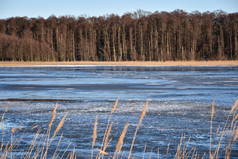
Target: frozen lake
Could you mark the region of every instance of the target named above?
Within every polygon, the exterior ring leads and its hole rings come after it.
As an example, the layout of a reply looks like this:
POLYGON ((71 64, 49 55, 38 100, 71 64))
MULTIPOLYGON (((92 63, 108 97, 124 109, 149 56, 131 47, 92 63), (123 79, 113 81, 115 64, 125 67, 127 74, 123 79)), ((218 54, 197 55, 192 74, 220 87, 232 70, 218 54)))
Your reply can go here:
MULTIPOLYGON (((147 143, 146 157, 149 157, 151 149, 155 151, 151 156, 156 159, 157 147, 160 147, 161 158, 166 158, 167 145, 170 144, 170 155, 174 156, 182 134, 186 134, 186 139, 190 138, 189 148, 196 146, 199 153, 203 155, 204 152, 208 153, 210 141, 210 114, 212 100, 215 99, 214 134, 218 125, 223 125, 229 112, 230 108, 238 96, 238 66, 198 66, 169 67, 119 66, 37 66, 35 67, 0 67, 0 97, 1 115, 6 105, 9 105, 9 110, 5 117, 5 131, 23 125, 23 129, 26 130, 37 124, 46 129, 50 119, 52 111, 56 102, 59 101, 56 123, 58 123, 65 113, 69 113, 62 129, 58 135, 63 132, 63 143, 60 148, 64 150, 70 142, 71 143, 70 152, 75 147, 77 155, 82 158, 89 158, 91 151, 91 145, 93 130, 93 126, 97 113, 99 118, 98 131, 98 137, 96 141, 96 147, 100 147, 101 142, 103 135, 111 109, 115 100, 120 97, 118 106, 113 116, 112 139, 107 151, 112 154, 121 132, 126 122, 129 120, 129 126, 123 147, 124 154, 128 154, 128 150, 145 101, 150 95, 150 101, 148 106, 147 113, 138 132, 133 151, 137 158, 141 158, 145 144, 147 143)), ((23 141, 22 145, 29 145, 32 135, 26 135, 23 141)), ((233 148, 233 158, 238 155, 238 146, 236 142, 233 148)), ((5 138, 10 139, 6 134, 5 138)))
POLYGON ((61 99, 85 101, 102 101, 115 100, 118 96, 122 101, 135 100, 143 101, 149 97, 154 101, 199 101, 209 103, 214 99, 221 105, 231 105, 237 97, 238 91, 238 66, 228 67, 195 67, 191 66, 183 67, 179 67, 175 66, 171 67, 149 67, 127 66, 72 66, 70 67, 61 66, 57 67, 0 67, 0 99, 7 99, 11 98, 24 99, 61 99))

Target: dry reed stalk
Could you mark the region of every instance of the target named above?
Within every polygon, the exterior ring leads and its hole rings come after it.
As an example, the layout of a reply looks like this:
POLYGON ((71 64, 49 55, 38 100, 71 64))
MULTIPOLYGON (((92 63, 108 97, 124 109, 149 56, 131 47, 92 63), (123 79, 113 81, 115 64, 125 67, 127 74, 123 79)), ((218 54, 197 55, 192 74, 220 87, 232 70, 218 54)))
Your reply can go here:
MULTIPOLYGON (((58 105, 58 104, 57 102, 52 112, 52 115, 48 126, 47 135, 49 137, 46 137, 44 142, 43 147, 45 146, 45 142, 47 142, 46 145, 45 153, 44 154, 43 159, 46 158, 47 158, 47 152, 50 145, 48 144, 50 144, 49 141, 50 135, 52 124, 56 116, 56 112, 58 105)), ((43 155, 44 148, 42 149, 42 153, 43 155)))
POLYGON ((220 128, 220 124, 217 128, 216 135, 217 138, 220 128))
POLYGON ((4 158, 5 159, 6 158, 7 159, 8 153, 10 148, 9 147, 9 143, 7 143, 5 147, 4 151, 1 155, 1 159, 4 158))
POLYGON ((237 140, 238 134, 238 126, 237 126, 233 140, 233 142, 237 140))
POLYGON ((116 146, 116 149, 114 153, 113 159, 115 159, 116 155, 120 154, 123 143, 123 141, 124 139, 128 128, 129 122, 127 122, 122 132, 120 137, 116 146))
POLYGON ((144 152, 143 150, 143 155, 142 159, 144 159, 144 157, 146 149, 147 143, 145 143, 144 152))
POLYGON ((158 146, 157 158, 158 159, 159 159, 159 148, 158 146))
POLYGON ((34 126, 29 130, 33 130, 39 126, 40 125, 36 125, 34 126))
POLYGON ((31 147, 30 145, 29 150, 27 150, 27 153, 24 158, 30 159, 31 158, 31 154, 33 150, 34 149, 36 144, 35 145, 36 140, 38 137, 41 131, 40 129, 39 129, 36 134, 31 143, 31 147))
MULTIPOLYGON (((214 157, 217 156, 218 156, 219 152, 219 151, 221 144, 222 139, 225 134, 225 130, 224 132, 225 127, 224 127, 219 141, 215 151, 213 155, 214 157)), ((225 146, 222 151, 223 151, 228 147, 225 146)), ((227 146, 228 146, 228 145, 227 144, 227 146)))
POLYGON ((61 135, 58 143, 54 153, 52 159, 54 159, 55 156, 57 151, 62 138, 63 134, 63 132, 61 135))
POLYGON ((39 158, 38 155, 40 154, 41 150, 40 151, 41 144, 40 144, 42 140, 45 135, 45 133, 43 133, 43 134, 40 138, 39 142, 37 143, 39 143, 38 146, 37 146, 35 151, 32 157, 34 159, 39 158))
MULTIPOLYGON (((227 120, 226 118, 226 122, 222 130, 221 136, 217 147, 215 151, 213 156, 218 156, 220 147, 221 147, 221 143, 224 135, 225 135, 226 130, 228 130, 230 125, 228 127, 227 124, 230 117, 230 115, 228 115, 227 120)), ((222 151, 223 151, 228 147, 229 143, 228 141, 228 144, 224 147, 222 151)), ((230 112, 229 114, 236 108, 233 106, 236 104, 234 104, 231 109, 234 109, 231 111, 230 112)), ((235 119, 232 119, 232 123, 234 120, 235 119)))
MULTIPOLYGON (((193 151, 192 157, 190 158, 194 158, 194 156, 196 152, 196 146, 193 151)), ((209 159, 211 159, 210 157, 209 159)))
POLYGON ((68 158, 73 159, 75 157, 76 159, 75 152, 75 145, 72 153, 70 153, 70 157, 68 158))
POLYGON ((3 124, 4 117, 7 111, 8 107, 7 105, 4 112, 5 113, 3 113, 0 126, 2 126, 2 140, 1 145, 0 152, 2 152, 2 150, 4 143, 3 141, 4 137, 4 122, 3 124))
POLYGON ((196 148, 194 147, 192 147, 191 150, 188 150, 190 151, 186 153, 184 157, 184 159, 187 155, 187 159, 189 155, 190 157, 190 153, 196 148))
MULTIPOLYGON (((110 135, 111 129, 112 128, 112 122, 109 127, 105 138, 105 142, 104 141, 103 150, 102 149, 99 152, 105 152, 106 149, 108 144, 108 140, 110 135)), ((102 158, 104 158, 104 153, 102 153, 102 158)), ((98 157, 98 159, 100 159, 100 156, 98 157)), ((100 153, 98 155, 100 155, 100 153)), ((97 158, 97 157, 96 158, 97 158)))
MULTIPOLYGON (((10 149, 11 154, 11 158, 13 158, 12 155, 13 146, 15 145, 13 142, 13 133, 17 130, 22 130, 22 126, 21 126, 17 128, 12 128, 11 131, 11 144, 9 149, 10 149)), ((17 141, 16 140, 16 142, 17 142, 17 141)))
POLYGON ((103 140, 101 146, 101 151, 102 149, 104 144, 103 144, 107 133, 109 124, 111 119, 111 117, 117 106, 117 105, 119 98, 120 97, 118 97, 113 106, 112 111, 111 110, 110 116, 108 120, 107 126, 104 134, 103 140))
POLYGON ((98 153, 104 154, 102 155, 106 155, 112 157, 112 156, 104 151, 103 151, 99 149, 94 149, 100 152, 98 153))
POLYGON ((211 148, 212 136, 212 122, 214 114, 214 110, 215 100, 213 100, 211 111, 211 119, 210 132, 210 141, 209 154, 209 158, 212 159, 213 157, 211 152, 211 148))
POLYGON ((236 117, 235 115, 234 120, 237 120, 238 116, 238 114, 236 114, 236 117))
POLYGON ((238 104, 238 98, 233 105, 231 109, 230 113, 234 111, 234 110, 238 104))
POLYGON ((206 152, 205 152, 202 157, 201 159, 205 159, 204 158, 206 154, 206 152))
POLYGON ((181 153, 181 149, 183 138, 183 134, 182 134, 180 139, 180 143, 178 144, 177 149, 175 156, 175 158, 179 158, 181 153))
MULTIPOLYGON (((71 144, 70 143, 62 155, 60 159, 64 159, 63 158, 66 152, 71 144)), ((58 158, 58 157, 59 156, 55 157, 58 158)))
POLYGON ((111 123, 108 129, 105 140, 103 148, 103 151, 105 151, 107 147, 108 142, 108 138, 109 138, 112 126, 112 123, 111 123))
POLYGON ((93 151, 95 143, 97 136, 97 124, 98 116, 97 114, 96 119, 94 125, 94 130, 93 135, 92 146, 91 159, 93 159, 93 151))
MULTIPOLYGON (((182 158, 186 158, 185 157, 187 151, 188 145, 190 141, 190 138, 189 138, 186 145, 184 151, 183 149, 182 158)), ((184 144, 185 144, 185 143, 184 142, 184 144)))
POLYGON ((55 131, 52 137, 52 139, 55 137, 58 132, 62 127, 64 123, 64 121, 66 117, 68 114, 67 112, 63 118, 62 118, 55 131))
POLYGON ((132 151, 133 147, 137 132, 142 121, 142 120, 146 113, 146 109, 148 105, 149 99, 150 98, 148 98, 144 106, 141 114, 140 117, 136 130, 134 134, 133 140, 131 146, 130 151, 128 157, 128 159, 130 159, 130 158, 132 151))
POLYGON ((230 158, 231 150, 232 152, 232 147, 234 143, 237 139, 238 133, 238 126, 237 126, 235 131, 234 128, 232 132, 235 132, 235 134, 233 138, 231 144, 230 142, 229 149, 227 155, 228 158, 230 158))
MULTIPOLYGON (((39 158, 43 159, 44 149, 45 151, 45 147, 46 141, 48 146, 49 137, 49 133, 47 133, 47 135, 46 133, 44 137, 45 137, 42 147, 41 145, 41 157, 39 158), (48 137, 48 141, 47 139, 48 137)), ((48 131, 48 130, 47 129, 47 131, 48 131)))
POLYGON ((167 154, 166 152, 167 159, 168 159, 168 155, 170 144, 168 144, 167 149, 167 154))
POLYGON ((5 110, 2 116, 1 123, 3 122, 6 111, 7 113, 8 106, 6 106, 5 110))
POLYGON ((149 159, 151 159, 153 150, 153 149, 152 147, 150 154, 149 159))
MULTIPOLYGON (((56 116, 56 110, 58 106, 58 103, 56 103, 55 107, 54 107, 50 121, 48 126, 48 130, 50 131, 51 129, 52 124, 56 116)), ((49 133, 50 133, 50 132, 49 132, 49 133)))
POLYGON ((113 108, 112 109, 111 114, 114 112, 117 106, 117 105, 119 98, 120 97, 118 97, 114 104, 113 108))

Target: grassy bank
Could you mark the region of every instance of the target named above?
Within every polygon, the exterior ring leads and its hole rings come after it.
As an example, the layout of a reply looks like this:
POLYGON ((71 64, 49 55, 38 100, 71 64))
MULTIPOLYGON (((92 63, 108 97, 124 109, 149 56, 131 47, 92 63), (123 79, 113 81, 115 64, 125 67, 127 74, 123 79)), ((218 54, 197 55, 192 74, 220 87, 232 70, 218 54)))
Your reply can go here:
POLYGON ((238 61, 167 61, 163 62, 153 61, 135 61, 111 62, 107 62, 85 61, 64 62, 19 62, 14 61, 10 62, 0 62, 0 66, 22 66, 49 65, 56 65, 54 66, 61 65, 111 65, 130 66, 188 66, 192 65, 197 66, 215 66, 220 65, 218 66, 233 65, 238 65, 238 61))
MULTIPOLYGON (((59 131, 64 125, 65 119, 67 118, 67 114, 64 114, 64 117, 58 122, 54 121, 57 117, 57 108, 58 104, 56 104, 52 112, 51 117, 49 121, 48 127, 44 130, 44 128, 40 128, 37 122, 32 128, 27 131, 36 131, 30 145, 20 150, 20 155, 14 152, 19 152, 19 145, 22 139, 22 138, 15 139, 15 135, 19 133, 26 135, 26 133, 22 133, 22 126, 20 125, 12 128, 10 132, 4 131, 4 120, 8 113, 8 106, 3 112, 1 121, 2 135, 0 154, 0 158, 40 158, 44 159, 49 158, 77 158, 74 148, 71 152, 67 152, 68 146, 63 153, 58 151, 58 146, 56 147, 54 152, 49 152, 49 148, 52 146, 52 142, 58 140, 58 145, 62 144, 60 139, 64 139, 62 135, 60 137, 59 131), (10 134, 7 136, 11 136, 10 142, 5 142, 4 134, 10 134), (54 130, 52 125, 58 125, 54 130)), ((206 151, 208 152, 201 155, 198 154, 196 147, 188 148, 189 143, 190 139, 186 139, 184 134, 183 136, 182 134, 180 143, 177 143, 177 150, 173 157, 177 159, 184 158, 208 158, 212 159, 219 158, 230 158, 232 151, 233 146, 237 139, 238 135, 238 128, 237 124, 238 114, 238 99, 232 106, 224 125, 220 125, 214 133, 213 125, 213 121, 215 109, 215 103, 213 102, 211 106, 210 131, 210 148, 206 151), (214 145, 212 145, 213 138, 219 138, 219 142, 214 145)), ((114 116, 114 113, 117 108, 118 100, 117 98, 109 114, 110 115, 107 121, 105 121, 106 125, 104 134, 104 138, 97 138, 98 130, 98 116, 95 117, 94 127, 92 127, 93 133, 88 135, 92 136, 91 158, 114 158, 122 158, 122 149, 123 145, 124 139, 127 135, 127 131, 130 126, 130 120, 125 124, 124 128, 121 128, 120 132, 120 136, 117 142, 116 148, 114 153, 106 151, 111 141, 111 130, 113 130, 113 123, 111 122, 114 116), (101 143, 101 145, 95 145, 96 141, 101 143)), ((134 140, 141 140, 137 137, 137 131, 142 128, 140 126, 146 113, 149 101, 149 98, 145 104, 138 119, 138 123, 135 130, 131 144, 130 148, 128 150, 128 156, 124 156, 123 158, 134 158, 133 151, 134 140)), ((159 158, 160 154, 160 150, 158 146, 159 149, 151 150, 151 152, 157 153, 159 158)), ((168 144, 167 153, 167 157, 171 153, 168 144)), ((145 147, 144 152, 140 158, 144 158, 144 154, 146 150, 146 145, 141 145, 145 147)))

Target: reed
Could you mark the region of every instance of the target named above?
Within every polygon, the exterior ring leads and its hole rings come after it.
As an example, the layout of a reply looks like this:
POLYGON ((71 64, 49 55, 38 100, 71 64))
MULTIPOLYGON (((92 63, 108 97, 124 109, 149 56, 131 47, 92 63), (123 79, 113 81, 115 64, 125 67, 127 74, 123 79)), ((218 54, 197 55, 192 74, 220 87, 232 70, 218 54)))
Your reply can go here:
POLYGON ((146 113, 146 109, 148 105, 149 99, 150 98, 148 98, 144 106, 141 114, 139 120, 137 127, 135 131, 131 146, 130 151, 128 157, 128 159, 130 159, 130 158, 132 151, 134 143, 137 133, 138 130, 143 118, 144 118, 144 117, 146 113))
POLYGON ((4 112, 5 113, 3 113, 0 126, 2 127, 2 140, 1 145, 0 152, 2 152, 2 150, 4 143, 3 141, 4 137, 4 122, 3 124, 5 114, 6 114, 8 107, 7 105, 4 112))
MULTIPOLYGON (((214 99, 211 106, 210 131, 210 138, 209 155, 203 154, 203 156, 197 152, 196 146, 188 150, 190 139, 186 140, 184 133, 181 137, 179 144, 178 144, 176 153, 174 157, 175 159, 200 158, 207 158, 211 159, 216 158, 216 159, 220 158, 219 154, 225 151, 225 158, 229 159, 231 155, 234 143, 238 140, 238 131, 237 120, 238 116, 237 109, 238 101, 237 99, 231 108, 228 116, 224 126, 218 126, 214 135, 217 139, 218 135, 220 138, 218 143, 213 144, 216 147, 212 149, 212 128, 213 119, 215 114, 215 103, 214 99), (228 137, 224 138, 225 133, 229 132, 228 137), (220 147, 225 144, 225 147, 220 147)), ((34 159, 38 158, 43 159, 49 158, 47 154, 53 140, 63 126, 66 118, 68 114, 66 113, 59 123, 49 141, 49 138, 53 123, 56 117, 56 111, 58 106, 57 102, 52 112, 52 115, 48 127, 47 132, 43 132, 39 125, 36 125, 29 129, 29 131, 36 129, 38 129, 30 145, 26 149, 21 152, 23 156, 20 158, 34 159)), ((106 151, 108 145, 112 139, 109 139, 113 126, 111 119, 111 115, 115 112, 118 102, 118 98, 114 104, 111 111, 110 116, 107 122, 108 124, 105 131, 101 148, 97 148, 96 144, 98 124, 98 114, 96 117, 93 130, 92 144, 91 159, 93 159, 93 149, 99 152, 95 159, 99 159, 105 155, 109 158, 113 159, 117 158, 122 155, 121 153, 122 149, 129 125, 129 120, 125 125, 121 133, 119 138, 113 155, 106 151)), ((14 152, 17 148, 22 138, 13 140, 14 135, 23 131, 21 126, 10 129, 9 135, 11 133, 11 142, 5 144, 3 136, 2 137, 2 141, 0 155, 0 159, 16 158, 14 152)), ((134 134, 129 153, 128 158, 136 158, 132 153, 133 146, 136 136, 138 130, 146 113, 147 105, 148 107, 149 97, 143 108, 134 134)), ((70 145, 66 148, 62 155, 57 152, 63 135, 61 135, 56 148, 53 154, 52 158, 63 158, 76 159, 75 147, 73 151, 67 154, 66 153, 70 145)), ((3 123, 8 107, 6 107, 1 120, 2 129, 4 129, 3 123)), ((169 151, 170 147, 170 144, 168 144, 165 158, 170 158, 171 155, 169 151)), ((142 158, 144 158, 147 145, 146 143, 145 145, 142 158)), ((159 158, 160 152, 158 146, 157 153, 157 158, 159 158)), ((152 158, 153 147, 148 157, 152 158)))
POLYGON ((65 114, 65 115, 61 120, 56 129, 52 137, 52 139, 55 137, 58 132, 62 127, 64 123, 64 121, 66 117, 68 114, 69 113, 65 114))
POLYGON ((237 105, 238 107, 238 98, 232 106, 230 113, 234 111, 236 107, 237 105))
POLYGON ((142 159, 144 159, 146 149, 147 143, 146 143, 144 147, 144 149, 142 159))
POLYGON ((1 123, 2 125, 4 118, 6 111, 7 113, 8 106, 6 106, 5 110, 2 116, 1 123))
POLYGON ((114 112, 116 109, 119 98, 120 97, 118 97, 114 104, 110 114, 110 116, 108 120, 107 126, 104 134, 103 140, 101 146, 101 151, 102 149, 103 144, 104 145, 103 143, 105 143, 105 139, 108 129, 108 127, 110 123, 111 117, 114 112))
POLYGON ((115 159, 116 155, 117 157, 119 153, 120 154, 124 139, 127 131, 129 122, 127 122, 122 132, 120 137, 116 146, 116 149, 114 153, 113 159, 115 159))
POLYGON ((209 158, 212 159, 213 159, 213 157, 211 152, 211 148, 212 144, 211 146, 212 138, 212 122, 214 114, 214 108, 215 110, 214 106, 215 108, 215 102, 214 99, 212 104, 211 111, 211 119, 210 132, 210 143, 209 154, 209 158))
POLYGON ((58 106, 58 103, 56 103, 55 107, 54 107, 50 121, 48 126, 49 134, 52 126, 52 124, 56 116, 56 110, 58 106))
POLYGON ((93 159, 93 151, 96 140, 97 136, 97 124, 98 116, 96 116, 96 119, 94 125, 93 138, 92 142, 92 146, 91 159, 93 159))
POLYGON ((108 143, 108 141, 112 127, 112 123, 111 123, 108 129, 105 140, 103 148, 103 151, 105 151, 107 147, 108 143))

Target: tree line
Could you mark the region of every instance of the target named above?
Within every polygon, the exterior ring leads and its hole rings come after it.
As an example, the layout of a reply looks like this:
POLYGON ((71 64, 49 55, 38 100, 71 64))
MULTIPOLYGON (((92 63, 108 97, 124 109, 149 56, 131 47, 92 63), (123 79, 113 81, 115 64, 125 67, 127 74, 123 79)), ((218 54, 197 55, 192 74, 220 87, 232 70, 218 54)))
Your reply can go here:
POLYGON ((190 13, 180 10, 176 10, 172 12, 156 12, 152 13, 141 10, 131 13, 127 13, 121 16, 111 14, 111 15, 96 17, 79 17, 67 16, 57 17, 53 15, 46 19, 40 17, 36 18, 18 17, 14 17, 6 19, 0 19, 0 61, 6 61, 94 61, 147 61, 190 60, 238 60, 238 13, 232 13, 228 14, 222 11, 208 12, 201 13, 197 11, 190 13))

